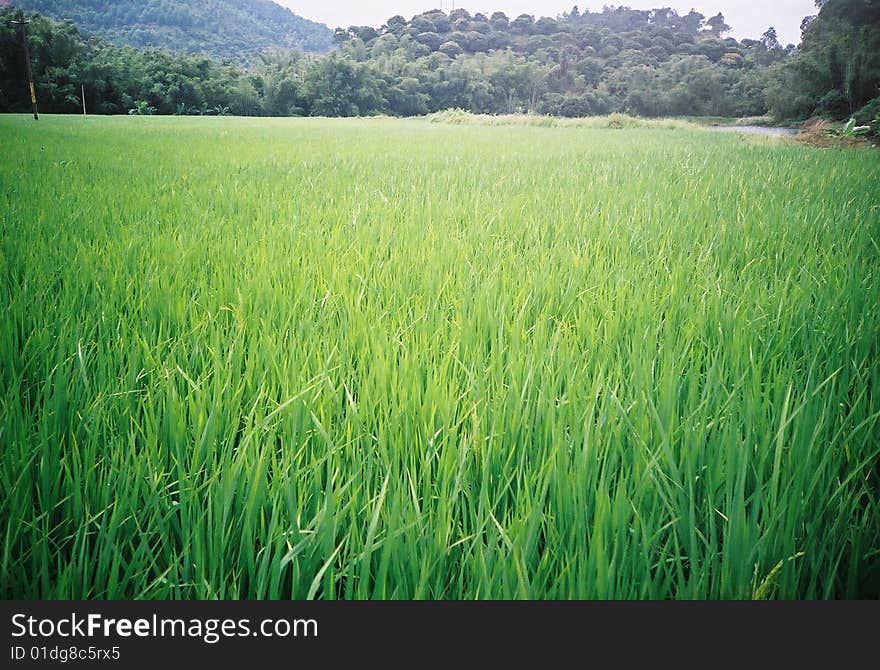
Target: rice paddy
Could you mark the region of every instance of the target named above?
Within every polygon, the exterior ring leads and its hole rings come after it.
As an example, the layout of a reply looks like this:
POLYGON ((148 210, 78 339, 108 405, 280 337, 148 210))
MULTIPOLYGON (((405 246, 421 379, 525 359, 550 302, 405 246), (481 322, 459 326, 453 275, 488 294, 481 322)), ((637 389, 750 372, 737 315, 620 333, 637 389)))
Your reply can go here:
POLYGON ((543 127, 432 123, 422 120, 250 120, 231 118, 98 117, 0 117, 0 447, 0 592, 4 598, 110 599, 207 598, 276 599, 843 598, 880 596, 880 160, 872 150, 828 150, 686 127, 543 127))

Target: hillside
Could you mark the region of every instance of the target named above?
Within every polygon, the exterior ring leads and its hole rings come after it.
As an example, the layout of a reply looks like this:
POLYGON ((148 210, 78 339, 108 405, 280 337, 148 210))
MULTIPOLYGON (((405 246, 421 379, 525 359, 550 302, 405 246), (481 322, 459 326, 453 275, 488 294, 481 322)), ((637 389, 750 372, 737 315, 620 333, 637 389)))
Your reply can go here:
POLYGON ((332 47, 332 33, 326 26, 305 19, 269 0, 16 0, 12 4, 30 12, 39 12, 51 17, 72 20, 85 32, 99 35, 116 44, 138 47, 160 47, 171 50, 205 54, 218 58, 228 58, 242 63, 263 50, 297 48, 310 52, 323 52, 332 47))
POLYGON ((668 8, 646 11, 607 6, 597 12, 572 10, 554 18, 524 14, 511 18, 501 12, 472 14, 461 8, 445 13, 435 9, 409 19, 394 15, 380 28, 357 26, 336 30, 335 39, 350 59, 370 63, 377 71, 429 84, 421 89, 430 95, 423 104, 424 112, 457 107, 483 113, 535 112, 565 116, 590 116, 619 111, 646 116, 706 115, 717 116, 752 116, 766 112, 763 89, 768 68, 786 59, 792 51, 779 44, 772 28, 758 39, 735 39, 725 35, 731 30, 721 13, 709 18, 693 10, 683 16, 668 8))

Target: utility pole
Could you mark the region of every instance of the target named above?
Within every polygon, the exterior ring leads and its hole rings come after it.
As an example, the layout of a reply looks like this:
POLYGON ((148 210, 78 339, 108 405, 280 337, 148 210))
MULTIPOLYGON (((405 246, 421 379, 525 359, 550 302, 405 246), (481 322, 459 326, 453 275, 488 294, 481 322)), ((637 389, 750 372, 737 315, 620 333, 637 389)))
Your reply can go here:
POLYGON ((26 65, 27 75, 34 119, 39 121, 39 117, 35 92, 34 82, 26 31, 26 25, 30 22, 25 16, 24 11, 19 11, 17 17, 12 23, 18 25, 20 29, 26 65))

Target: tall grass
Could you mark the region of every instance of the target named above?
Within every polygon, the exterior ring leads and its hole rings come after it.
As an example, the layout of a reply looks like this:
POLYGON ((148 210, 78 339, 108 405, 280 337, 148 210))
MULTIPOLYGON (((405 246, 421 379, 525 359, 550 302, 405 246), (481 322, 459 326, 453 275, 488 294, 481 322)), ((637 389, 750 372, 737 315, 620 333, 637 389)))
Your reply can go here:
POLYGON ((828 598, 880 596, 880 246, 880 163, 875 153, 741 142, 737 137, 685 131, 452 126, 389 120, 100 119, 0 117, 0 294, 4 315, 0 336, 0 508, 2 596, 36 598, 828 598))
POLYGON ((498 115, 476 114, 460 109, 449 109, 429 114, 425 117, 429 122, 456 125, 487 126, 518 126, 556 128, 621 129, 644 128, 667 129, 697 129, 699 125, 686 119, 664 118, 649 119, 617 113, 601 116, 571 118, 529 114, 514 114, 498 115))

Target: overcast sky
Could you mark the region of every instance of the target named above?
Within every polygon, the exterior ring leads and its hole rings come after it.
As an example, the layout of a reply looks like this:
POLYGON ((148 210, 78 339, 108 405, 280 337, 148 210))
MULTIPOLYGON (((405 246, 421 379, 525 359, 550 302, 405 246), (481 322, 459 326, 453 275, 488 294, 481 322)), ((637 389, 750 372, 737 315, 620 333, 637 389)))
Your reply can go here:
MULTIPOLYGON (((600 11, 603 5, 622 5, 640 9, 668 6, 685 15, 692 8, 708 17, 721 12, 733 29, 732 36, 739 38, 746 37, 757 38, 770 26, 775 27, 782 44, 798 43, 800 39, 800 23, 805 16, 817 13, 812 0, 628 0, 459 0, 442 0, 442 10, 449 12, 455 6, 474 12, 504 11, 511 18, 522 13, 554 17, 576 4, 583 10, 600 11)), ((400 14, 408 19, 419 12, 441 7, 441 0, 275 0, 304 17, 327 24, 331 27, 355 25, 381 26, 389 16, 400 14)))

